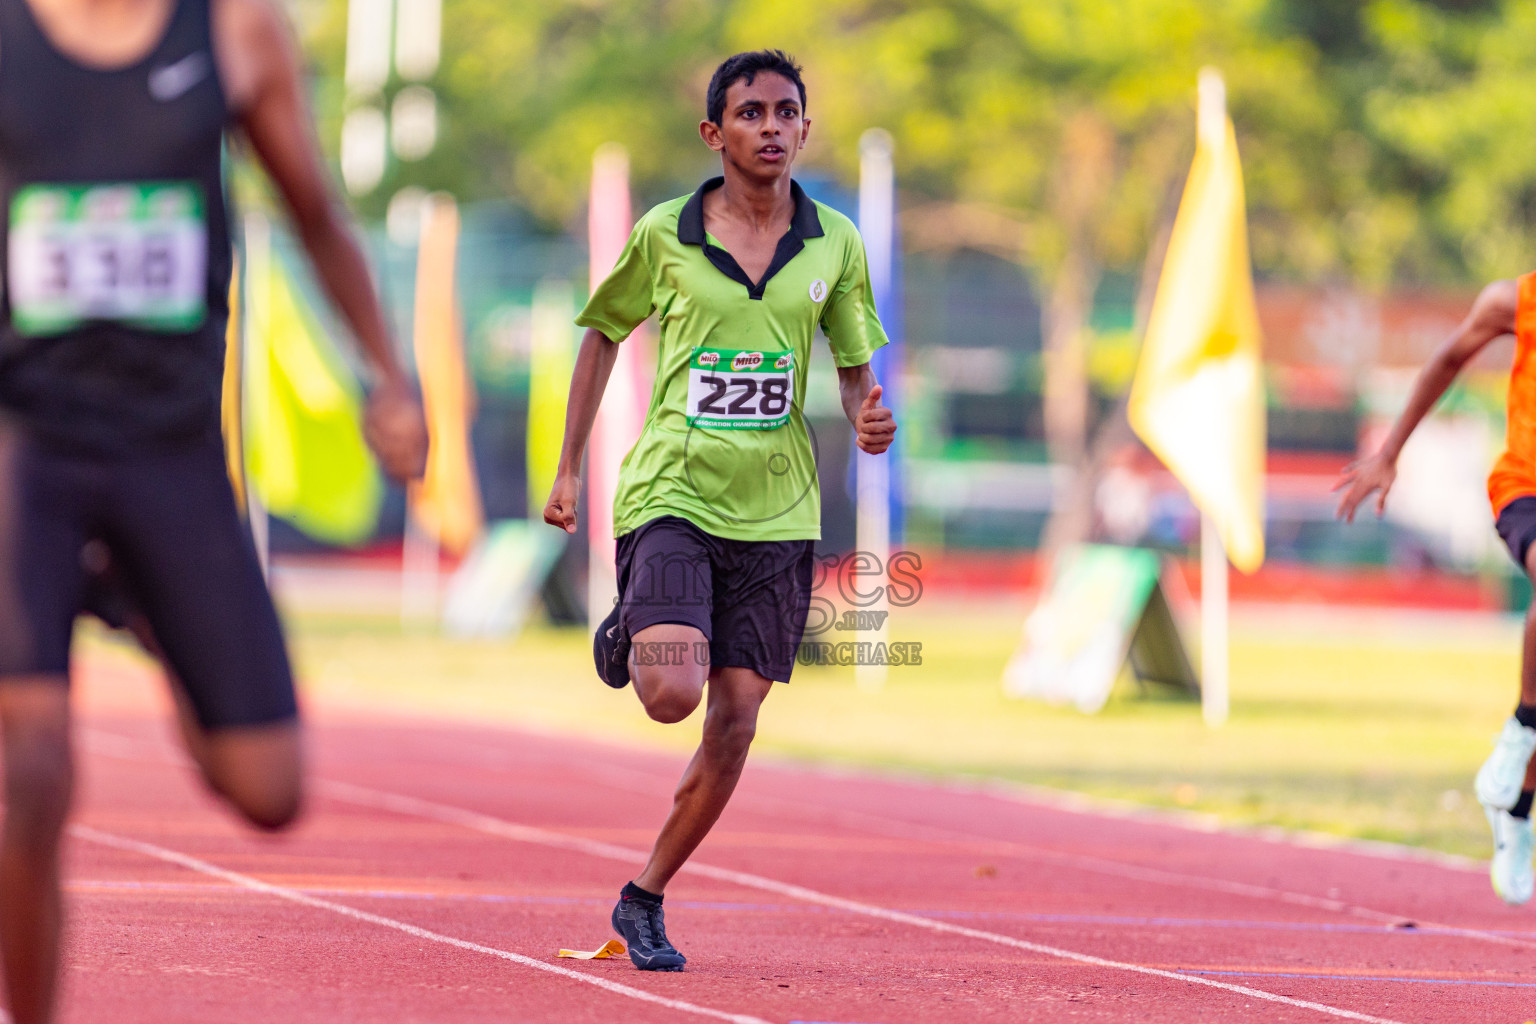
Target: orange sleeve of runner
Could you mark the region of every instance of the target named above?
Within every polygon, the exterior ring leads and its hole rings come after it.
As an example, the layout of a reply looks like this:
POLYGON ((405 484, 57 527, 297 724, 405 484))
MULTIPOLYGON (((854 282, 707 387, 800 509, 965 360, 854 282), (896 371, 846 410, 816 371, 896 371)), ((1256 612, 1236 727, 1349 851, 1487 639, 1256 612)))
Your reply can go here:
POLYGON ((1495 516, 1512 501, 1521 496, 1536 496, 1536 272, 1519 277, 1516 316, 1516 348, 1508 385, 1506 449, 1495 465, 1488 481, 1489 497, 1495 516))

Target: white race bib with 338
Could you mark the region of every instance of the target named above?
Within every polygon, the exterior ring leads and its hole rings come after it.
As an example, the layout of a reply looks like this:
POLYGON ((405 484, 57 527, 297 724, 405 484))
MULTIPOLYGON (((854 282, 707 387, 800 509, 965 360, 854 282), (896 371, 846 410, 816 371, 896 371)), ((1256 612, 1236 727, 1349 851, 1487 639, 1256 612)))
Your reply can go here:
POLYGON ((106 320, 165 333, 195 330, 206 318, 207 228, 203 195, 197 184, 176 182, 78 186, 32 185, 16 192, 9 213, 8 282, 12 324, 23 335, 43 336, 61 333, 88 321, 106 320))

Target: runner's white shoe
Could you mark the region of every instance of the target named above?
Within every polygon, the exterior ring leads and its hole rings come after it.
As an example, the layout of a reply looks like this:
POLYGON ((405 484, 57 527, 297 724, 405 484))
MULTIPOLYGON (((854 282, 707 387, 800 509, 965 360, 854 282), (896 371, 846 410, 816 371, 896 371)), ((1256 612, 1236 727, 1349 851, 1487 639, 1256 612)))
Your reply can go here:
POLYGON ((1536 729, 1522 725, 1512 716, 1506 723, 1493 750, 1477 774, 1474 788, 1477 799, 1487 810, 1509 810, 1519 798, 1528 764, 1536 750, 1536 729))
POLYGON ((1536 882, 1536 873, 1533 869, 1533 854, 1536 850, 1536 834, 1529 818, 1515 818, 1506 811, 1489 808, 1486 812, 1494 837, 1494 851, 1490 871, 1492 886, 1499 898, 1512 905, 1522 905, 1531 899, 1536 882))

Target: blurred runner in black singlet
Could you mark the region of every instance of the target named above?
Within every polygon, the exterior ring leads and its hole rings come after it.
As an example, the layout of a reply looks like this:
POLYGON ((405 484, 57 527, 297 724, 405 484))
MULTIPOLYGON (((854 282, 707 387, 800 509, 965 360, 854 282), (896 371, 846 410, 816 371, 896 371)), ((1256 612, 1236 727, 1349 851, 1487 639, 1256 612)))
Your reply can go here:
POLYGON ((106 563, 136 622, 177 681, 188 746, 211 787, 258 827, 280 828, 296 816, 301 798, 300 736, 294 690, 280 626, 226 475, 218 427, 232 255, 223 166, 225 132, 239 131, 268 171, 331 298, 347 320, 376 374, 364 430, 387 472, 399 479, 419 475, 427 444, 420 407, 396 359, 365 261, 325 176, 301 90, 295 46, 283 17, 269 0, 0 0, 0 251, 5 287, 0 306, 0 719, 5 767, 5 822, 0 844, 0 943, 12 1016, 17 1024, 51 1021, 58 968, 60 920, 58 848, 72 790, 67 674, 73 621, 87 606, 107 613, 98 573, 106 563))

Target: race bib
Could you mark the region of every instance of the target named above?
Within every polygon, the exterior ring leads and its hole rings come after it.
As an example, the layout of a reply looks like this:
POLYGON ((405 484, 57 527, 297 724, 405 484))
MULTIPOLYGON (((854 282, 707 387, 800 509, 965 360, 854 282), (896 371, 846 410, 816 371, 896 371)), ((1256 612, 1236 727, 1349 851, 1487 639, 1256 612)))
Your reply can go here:
POLYGON ((689 427, 766 430, 779 428, 788 422, 793 401, 794 360, 792 351, 776 352, 726 350, 701 347, 695 350, 690 360, 687 417, 689 427))
POLYGON ((9 213, 8 282, 13 326, 21 335, 55 335, 91 320, 109 320, 156 331, 183 332, 197 328, 206 318, 207 228, 203 192, 193 183, 145 183, 80 186, 31 185, 15 193, 9 213))

